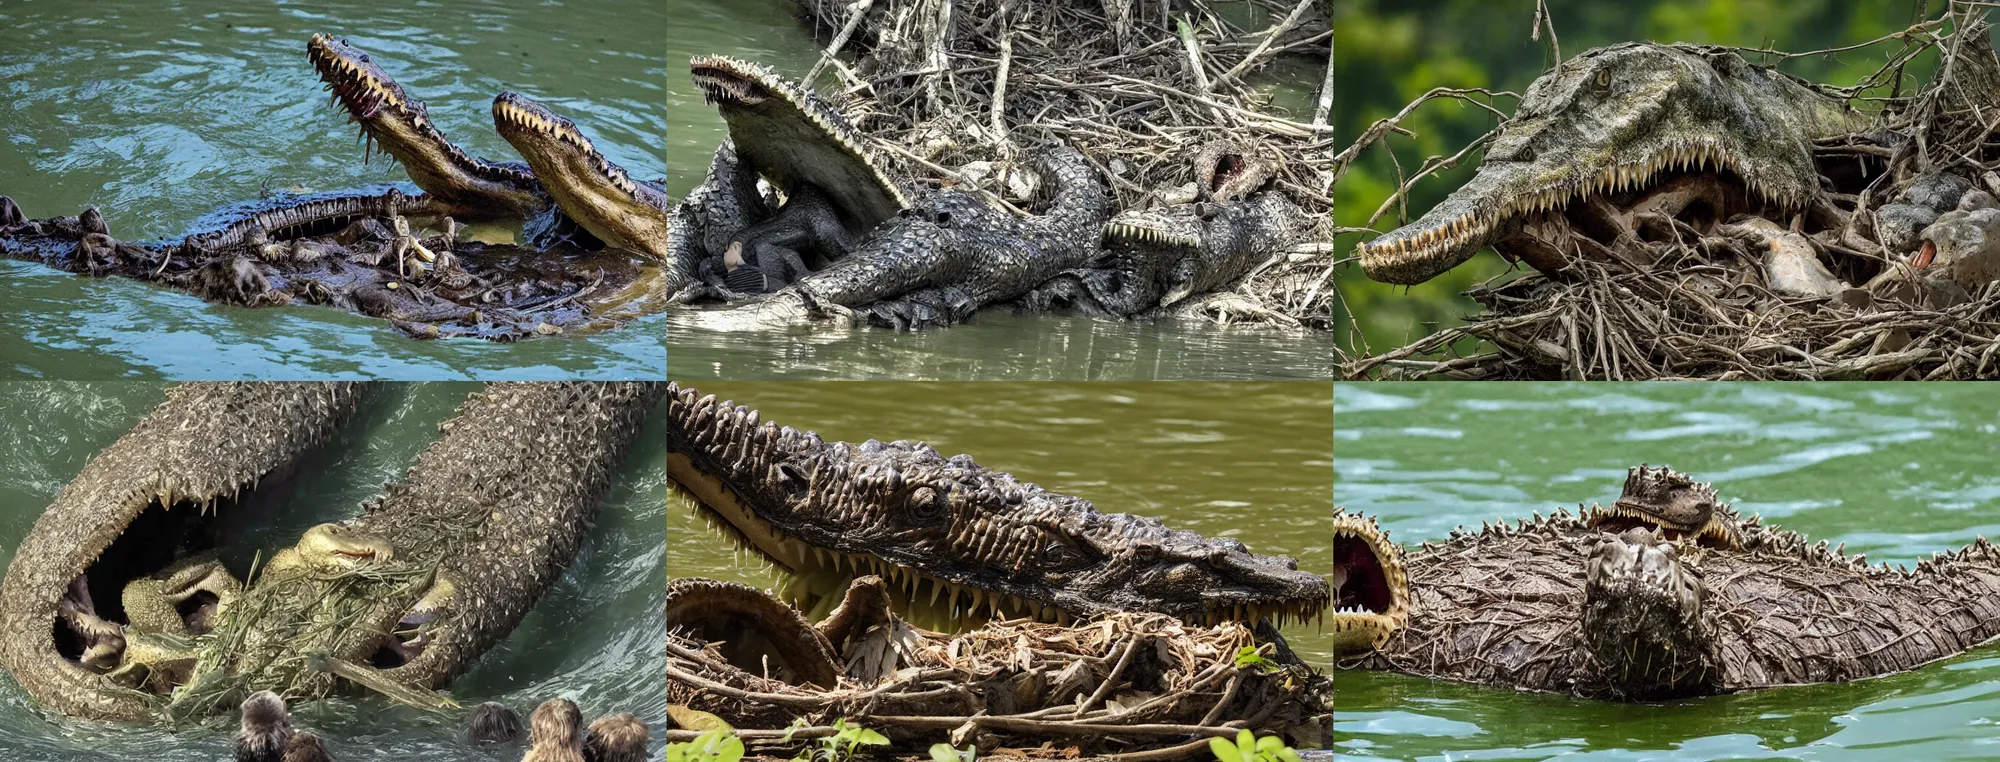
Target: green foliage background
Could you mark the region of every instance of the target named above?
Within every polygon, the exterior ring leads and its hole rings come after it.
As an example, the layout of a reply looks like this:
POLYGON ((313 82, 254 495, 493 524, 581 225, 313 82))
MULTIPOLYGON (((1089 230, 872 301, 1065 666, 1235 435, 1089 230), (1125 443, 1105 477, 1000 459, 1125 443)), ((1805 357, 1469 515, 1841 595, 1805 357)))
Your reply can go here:
MULTIPOLYGON (((1546 43, 1531 40, 1535 0, 1325 0, 1331 4, 1336 36, 1335 122, 1342 146, 1434 87, 1483 88, 1519 93, 1548 67, 1546 43)), ((1798 52, 1856 44, 1887 35, 1944 12, 1939 0, 1551 0, 1547 2, 1565 58, 1590 48, 1631 40, 1707 43, 1798 52)), ((1385 351, 1459 322, 1479 305, 1458 295, 1474 283, 1508 272, 1509 264, 1488 250, 1448 274, 1410 289, 1367 281, 1356 264, 1343 267, 1337 281, 1366 342, 1354 335, 1346 316, 1339 316, 1341 347, 1385 351)), ((1431 102, 1401 123, 1417 137, 1395 136, 1366 153, 1336 187, 1336 222, 1361 227, 1397 186, 1396 161, 1409 173, 1430 156, 1449 156, 1494 127, 1495 117, 1470 104, 1448 100, 1431 102)), ((1812 81, 1850 85, 1878 69, 1901 46, 1887 44, 1834 56, 1793 59, 1780 68, 1812 81)), ((1413 188, 1407 219, 1414 219, 1470 177, 1478 157, 1473 154, 1461 167, 1413 188)), ((1343 258, 1367 235, 1343 235, 1337 242, 1343 258)), ((1373 225, 1379 231, 1399 225, 1394 209, 1373 225)), ((1908 69, 1906 81, 1922 82, 1922 65, 1908 69)), ((1511 114, 1513 99, 1501 98, 1494 105, 1511 114)))

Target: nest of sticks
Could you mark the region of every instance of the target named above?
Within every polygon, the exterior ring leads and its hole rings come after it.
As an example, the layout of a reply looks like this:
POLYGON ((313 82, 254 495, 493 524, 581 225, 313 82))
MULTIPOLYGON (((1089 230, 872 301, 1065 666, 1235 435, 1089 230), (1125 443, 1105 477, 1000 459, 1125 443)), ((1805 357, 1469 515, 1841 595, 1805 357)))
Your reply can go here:
POLYGON ((1187 158, 1213 141, 1231 141, 1274 165, 1276 191, 1285 193, 1310 217, 1302 241, 1245 278, 1233 292, 1240 309, 1210 315, 1226 322, 1261 322, 1331 328, 1334 311, 1332 247, 1311 241, 1332 241, 1333 132, 1327 121, 1332 88, 1330 12, 1317 0, 1253 0, 1235 5, 1250 28, 1199 2, 1167 19, 1165 5, 1131 0, 796 0, 828 45, 806 82, 830 70, 838 86, 819 88, 866 134, 881 158, 904 175, 1009 196, 1004 178, 1026 148, 1057 139, 1082 150, 1110 182, 1119 209, 1147 209, 1192 188, 1194 177, 1187 158), (1311 114, 1295 114, 1272 103, 1278 89, 1266 70, 1280 62, 1307 66, 1321 81, 1297 83, 1311 102, 1311 86, 1318 86, 1311 114))
MULTIPOLYGON (((899 656, 862 665, 850 648, 848 676, 830 691, 752 674, 730 663, 717 646, 674 632, 666 644, 669 703, 717 715, 730 723, 752 752, 774 754, 797 751, 817 738, 834 734, 837 719, 883 733, 898 748, 921 750, 936 742, 1054 755, 1107 754, 1133 759, 1173 759, 1206 755, 1209 737, 1233 737, 1242 729, 1295 734, 1291 743, 1317 745, 1316 715, 1323 724, 1325 679, 1304 668, 1238 663, 1240 651, 1255 644, 1250 630, 1233 623, 1210 628, 1190 626, 1166 615, 1123 613, 1072 626, 1015 619, 958 635, 930 633, 893 621, 888 637, 899 656)), ((691 741, 700 730, 672 729, 668 741, 691 741)))
MULTIPOLYGON (((1486 309, 1455 326, 1394 350, 1347 360, 1347 375, 1358 378, 1838 380, 1990 378, 2000 374, 2000 281, 1926 269, 1933 244, 1894 233, 1883 207, 1906 202, 1918 184, 1953 183, 1965 193, 2000 195, 2000 68, 1981 5, 1957 2, 1943 15, 1863 46, 1798 54, 1743 50, 1752 61, 1835 53, 1879 45, 1898 46, 1879 70, 1851 88, 1820 88, 1876 116, 1867 129, 1821 141, 1813 147, 1824 183, 1809 213, 1762 223, 1771 235, 1745 235, 1741 224, 1699 230, 1682 224, 1663 240, 1619 250, 1576 233, 1575 256, 1562 271, 1496 278, 1466 293, 1486 309), (1809 297, 1782 292, 1758 262, 1783 245, 1793 247, 1838 279, 1841 287, 1809 297), (1926 52, 1938 56, 1938 75, 1912 91, 1904 89, 1905 68, 1926 52)), ((1399 184, 1403 190, 1384 204, 1372 226, 1423 177, 1454 165, 1493 137, 1491 132, 1452 158, 1434 158, 1399 184)), ((1382 121, 1347 152, 1354 155, 1394 131, 1394 119, 1382 121)), ((1404 110, 1405 115, 1425 101, 1456 94, 1434 92, 1404 110)))

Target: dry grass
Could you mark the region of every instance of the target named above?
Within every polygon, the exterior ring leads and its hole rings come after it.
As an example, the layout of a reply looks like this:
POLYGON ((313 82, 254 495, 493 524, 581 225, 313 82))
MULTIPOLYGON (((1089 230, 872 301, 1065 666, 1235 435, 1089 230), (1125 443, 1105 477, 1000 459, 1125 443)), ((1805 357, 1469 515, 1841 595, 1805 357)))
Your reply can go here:
MULTIPOLYGON (((1428 377, 1499 379, 1953 379, 2000 375, 2000 293, 1992 284, 1959 303, 1926 302, 1879 288, 1830 300, 1786 299, 1764 288, 1752 255, 1737 240, 1691 232, 1657 247, 1651 266, 1581 260, 1557 275, 1534 274, 1468 291, 1486 310, 1458 326, 1394 350, 1343 360, 1352 378, 1428 377)), ((1746 58, 1766 62, 1879 47, 1890 50, 1882 67, 1851 87, 1819 89, 1878 115, 1869 129, 1816 144, 1817 155, 1869 162, 1877 171, 1859 192, 1825 191, 1818 207, 1841 222, 1808 238, 1819 260, 1857 285, 1873 274, 1902 267, 1902 252, 1887 252, 1874 235, 1875 212, 1921 174, 1946 173, 1969 179, 1975 187, 2000 195, 2000 145, 1993 136, 2000 123, 2000 62, 1987 42, 1984 3, 1953 3, 1944 15, 1863 45, 1803 53, 1743 49, 1746 58), (1914 90, 1904 89, 1905 69, 1922 55, 1935 52, 1940 60, 1938 77, 1914 90)), ((1483 148, 1491 133, 1451 157, 1434 157, 1398 183, 1401 189, 1366 223, 1371 227, 1407 202, 1408 188, 1483 148)), ((1344 153, 1349 161, 1396 131, 1398 120, 1431 99, 1494 95, 1436 90, 1372 129, 1344 153)))

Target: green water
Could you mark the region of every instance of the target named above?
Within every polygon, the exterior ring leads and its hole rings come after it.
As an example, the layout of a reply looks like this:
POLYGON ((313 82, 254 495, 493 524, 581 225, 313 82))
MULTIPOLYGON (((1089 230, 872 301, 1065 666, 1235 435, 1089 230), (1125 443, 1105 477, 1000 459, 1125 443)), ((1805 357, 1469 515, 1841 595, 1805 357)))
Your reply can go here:
MULTIPOLYGON (((498 700, 525 714, 539 701, 563 695, 577 702, 588 717, 631 710, 657 732, 665 723, 662 686, 664 622, 658 614, 664 603, 662 429, 648 427, 621 470, 573 564, 507 640, 481 658, 449 691, 463 707, 498 700)), ((5 564, 42 509, 93 454, 119 437, 161 399, 161 384, 146 382, 20 383, 0 385, 0 450, 6 453, 0 473, 0 566, 5 564)), ((473 384, 392 385, 375 393, 333 443, 324 469, 306 476, 285 508, 232 543, 223 560, 241 573, 259 549, 267 557, 313 524, 352 516, 389 481, 399 480, 473 384)), ((227 756, 236 729, 233 712, 209 726, 167 731, 147 726, 76 721, 43 712, 0 672, 0 757, 53 762, 120 761, 210 762, 227 756)), ((520 751, 487 753, 463 744, 463 713, 438 717, 363 697, 294 706, 294 725, 320 733, 341 762, 436 760, 467 762, 517 759, 520 751)))
MULTIPOLYGON (((9 0, 0 11, 0 195, 12 196, 32 218, 74 213, 97 204, 119 238, 177 237, 196 218, 226 203, 257 197, 262 188, 332 190, 407 177, 379 156, 365 165, 354 127, 333 111, 303 51, 315 31, 343 36, 370 53, 416 97, 424 99, 437 126, 473 154, 504 160, 518 156, 491 128, 490 101, 502 88, 523 92, 577 121, 603 152, 641 178, 663 177, 667 166, 658 148, 666 127, 658 30, 667 27, 667 5, 658 1, 602 2, 478 0, 448 4, 366 1, 330 13, 317 3, 133 3, 78 5, 50 0, 9 0)), ((658 314, 610 331, 501 345, 477 340, 419 341, 405 338, 383 321, 311 306, 253 309, 213 305, 187 295, 128 280, 81 277, 29 263, 0 261, 0 375, 72 378, 307 378, 369 376, 402 379, 464 378, 658 377, 665 317, 658 314)))
MULTIPOLYGON (((1399 543, 1442 539, 1452 527, 1616 498, 1626 468, 1644 462, 1673 465, 1715 485, 1738 509, 1865 554, 1873 562, 1906 563, 2000 533, 2000 482, 1991 457, 2000 435, 2000 399, 1988 387, 1956 384, 1692 385, 1437 384, 1433 385, 1339 385, 1336 390, 1335 502, 1380 518, 1399 543)), ((1480 759, 1705 760, 1767 758, 1842 760, 1993 759, 2000 750, 2000 652, 1990 647, 1909 673, 1854 683, 1790 688, 1653 705, 1623 705, 1353 671, 1336 674, 1336 745, 1351 759, 1480 759)))
MULTIPOLYGON (((690 374, 739 380, 797 378, 971 380, 1311 379, 1332 377, 1334 341, 1330 333, 1253 328, 1219 328, 1204 321, 1125 321, 1066 316, 983 315, 951 329, 913 334, 870 329, 844 331, 731 333, 709 330, 685 313, 667 318, 674 376, 690 374)), ((666 29, 668 122, 667 161, 675 170, 668 187, 675 198, 699 184, 719 144, 728 137, 726 126, 689 80, 685 63, 695 54, 727 54, 764 64, 791 78, 803 77, 817 59, 819 46, 789 0, 675 0, 674 23, 666 29)))
MULTIPOLYGON (((830 441, 923 440, 945 455, 970 454, 981 464, 1055 491, 1089 498, 1100 510, 1155 516, 1172 526, 1206 535, 1236 537, 1257 553, 1290 555, 1306 570, 1331 570, 1327 481, 1331 418, 1328 385, 1319 383, 869 383, 714 383, 699 383, 700 391, 754 407, 765 420, 817 432, 830 441)), ((732 546, 704 524, 684 497, 673 497, 668 516, 669 575, 718 577, 771 588, 777 578, 747 559, 739 562, 732 546)), ((1331 640, 1313 626, 1292 626, 1283 633, 1303 658, 1323 664, 1330 658, 1331 640)))

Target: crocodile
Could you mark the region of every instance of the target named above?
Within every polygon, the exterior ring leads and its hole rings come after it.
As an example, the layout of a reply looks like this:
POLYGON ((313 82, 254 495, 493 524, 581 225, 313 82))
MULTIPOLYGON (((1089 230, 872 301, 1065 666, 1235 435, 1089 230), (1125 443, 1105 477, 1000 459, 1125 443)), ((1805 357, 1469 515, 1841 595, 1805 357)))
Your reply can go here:
POLYGON ((1865 129, 1869 118, 1802 80, 1748 61, 1734 49, 1686 44, 1627 43, 1594 49, 1566 61, 1530 85, 1514 113, 1496 132, 1473 178, 1415 221, 1356 247, 1364 271, 1371 279, 1394 284, 1418 284, 1462 263, 1486 246, 1552 274, 1563 270, 1581 245, 1585 256, 1616 257, 1620 242, 1674 229, 1674 220, 1710 230, 1736 212, 1753 211, 1778 219, 1813 209, 1821 188, 1812 153, 1813 141, 1865 129))
POLYGON ((349 680, 403 702, 436 701, 425 694, 450 682, 507 635, 560 576, 575 554, 616 467, 665 388, 653 383, 500 383, 474 394, 442 428, 444 433, 418 456, 405 478, 351 519, 306 531, 299 544, 301 564, 281 553, 216 623, 219 647, 204 648, 187 686, 174 694, 166 709, 177 715, 200 716, 218 708, 214 703, 247 690, 283 687, 293 696, 325 695, 349 680), (349 574, 326 570, 325 563, 341 564, 349 574))
POLYGON ((460 240, 456 224, 425 195, 392 186, 313 194, 285 194, 232 205, 199 219, 188 234, 176 239, 133 242, 113 238, 102 216, 93 207, 76 216, 28 220, 13 201, 0 196, 0 256, 37 262, 72 273, 129 277, 185 291, 212 302, 252 307, 315 304, 387 320, 406 335, 418 338, 465 336, 504 341, 606 325, 603 312, 617 304, 616 294, 642 279, 643 269, 629 257, 608 250, 586 251, 563 243, 548 249, 460 240), (426 218, 439 227, 435 233, 423 230, 426 218))
POLYGON ((1615 700, 1650 700, 1726 693, 1788 685, 1845 681, 1900 672, 1958 654, 2000 636, 2000 550, 1985 540, 1921 561, 1912 569, 1869 566, 1864 558, 1738 514, 1708 486, 1667 468, 1631 470, 1619 509, 1587 509, 1453 533, 1449 540, 1405 552, 1366 520, 1343 514, 1335 541, 1339 610, 1333 617, 1340 665, 1615 700))
POLYGON ((307 42, 307 57, 330 93, 330 100, 361 127, 366 152, 379 144, 438 205, 441 213, 472 219, 526 219, 548 209, 552 202, 528 164, 517 161, 497 162, 471 156, 450 140, 431 122, 425 102, 412 97, 364 51, 326 34, 314 34, 307 42))
POLYGON ((667 200, 662 181, 647 182, 632 179, 624 168, 604 157, 574 123, 527 97, 505 90, 493 100, 492 111, 496 130, 525 157, 544 187, 567 216, 604 243, 661 262, 668 262, 667 200))
POLYGON ((1089 315, 1132 316, 1149 312, 1166 313, 1193 296, 1230 288, 1294 241, 1306 224, 1303 212, 1280 192, 1259 192, 1274 172, 1272 165, 1237 145, 1219 140, 1203 148, 1194 159, 1197 201, 1119 213, 1103 227, 1103 253, 1081 267, 1056 276, 1023 298, 1023 305, 1036 312, 1067 308, 1089 315))
POLYGON ((995 616, 1063 621, 1117 612, 1156 612, 1203 624, 1234 620, 1257 626, 1307 621, 1323 612, 1330 599, 1328 582, 1287 557, 1256 555, 1235 538, 1212 539, 1141 516, 1101 513, 1088 500, 1043 489, 960 456, 945 458, 926 444, 907 442, 827 443, 815 434, 761 421, 756 411, 670 383, 667 419, 668 477, 728 536, 789 574, 784 597, 817 616, 833 607, 851 574, 871 573, 884 577, 908 599, 905 613, 948 622, 995 616))
POLYGON ((60 713, 94 719, 139 720, 152 716, 154 696, 112 681, 104 673, 123 656, 124 644, 100 649, 87 664, 85 649, 122 629, 127 619, 120 604, 127 583, 150 576, 187 556, 214 547, 221 530, 269 501, 283 499, 290 475, 348 416, 367 385, 346 383, 316 384, 198 383, 171 387, 163 401, 125 435, 91 459, 58 494, 20 543, 0 584, 0 602, 10 614, 0 621, 0 664, 31 699, 60 713))
POLYGON ((1060 143, 1032 155, 1028 167, 1044 177, 1054 196, 1042 214, 1021 217, 973 192, 954 189, 939 190, 920 199, 872 231, 849 255, 765 298, 726 310, 703 313, 707 325, 723 330, 789 325, 832 317, 900 330, 962 322, 984 307, 1017 299, 1061 272, 1083 265, 1099 252, 1098 241, 1111 205, 1104 180, 1079 151, 1060 143))
POLYGON ((691 78, 727 123, 733 150, 743 170, 767 179, 786 200, 774 212, 727 233, 730 240, 710 253, 722 260, 714 269, 735 278, 736 291, 767 293, 846 255, 860 238, 910 205, 901 187, 890 177, 848 121, 821 100, 815 91, 775 74, 770 68, 726 56, 698 56, 690 60, 691 78))

